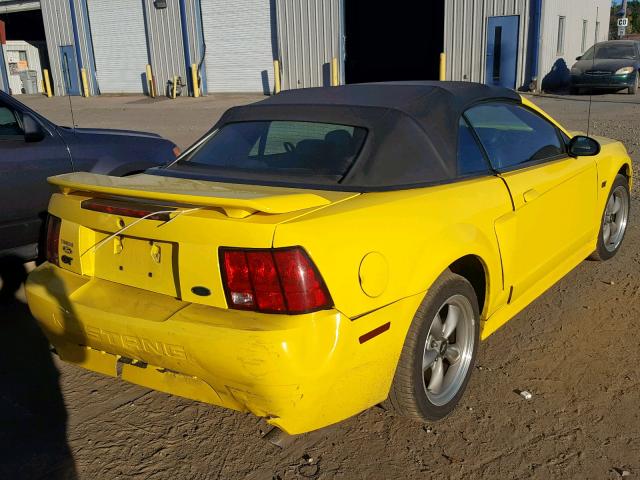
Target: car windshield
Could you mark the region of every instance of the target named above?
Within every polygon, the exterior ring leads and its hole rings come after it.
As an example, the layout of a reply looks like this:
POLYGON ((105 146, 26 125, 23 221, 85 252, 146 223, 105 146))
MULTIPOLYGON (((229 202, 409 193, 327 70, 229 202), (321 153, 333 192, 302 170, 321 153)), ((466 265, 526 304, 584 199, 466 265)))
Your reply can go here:
POLYGON ((353 163, 365 140, 366 132, 365 128, 335 124, 299 121, 247 121, 227 124, 213 133, 194 149, 174 164, 181 167, 197 167, 215 170, 217 175, 228 177, 244 177, 243 173, 282 177, 296 176, 339 181, 345 174, 353 163))
POLYGON ((595 59, 636 59, 636 52, 634 46, 630 44, 605 44, 592 47, 582 56, 582 60, 594 60, 594 47, 595 49, 595 59))

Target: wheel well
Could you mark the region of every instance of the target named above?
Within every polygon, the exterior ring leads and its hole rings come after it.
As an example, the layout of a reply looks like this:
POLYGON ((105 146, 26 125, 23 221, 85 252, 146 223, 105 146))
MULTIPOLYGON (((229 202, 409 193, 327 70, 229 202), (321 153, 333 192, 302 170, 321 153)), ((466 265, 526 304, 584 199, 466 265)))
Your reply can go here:
POLYGON ((629 165, 628 164, 624 164, 620 169, 618 173, 624 176, 629 180, 631 176, 631 170, 629 165))
POLYGON ((484 265, 480 258, 474 255, 468 255, 457 260, 448 267, 452 272, 461 276, 468 280, 474 289, 478 300, 479 311, 482 314, 485 302, 486 294, 486 287, 487 283, 484 265))

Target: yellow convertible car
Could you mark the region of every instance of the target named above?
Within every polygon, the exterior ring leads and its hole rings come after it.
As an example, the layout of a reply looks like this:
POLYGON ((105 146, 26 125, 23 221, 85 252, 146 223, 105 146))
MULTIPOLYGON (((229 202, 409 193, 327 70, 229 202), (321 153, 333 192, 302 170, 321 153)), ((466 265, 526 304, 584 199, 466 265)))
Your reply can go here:
POLYGON ((50 178, 60 191, 50 199, 46 261, 29 276, 27 292, 30 308, 62 360, 153 389, 256 414, 291 435, 333 424, 386 400, 395 411, 423 422, 446 416, 461 398, 473 369, 479 341, 491 334, 587 257, 604 260, 614 257, 624 238, 630 208, 631 161, 623 145, 613 140, 571 134, 528 100, 509 90, 470 83, 412 82, 358 85, 289 91, 254 104, 230 109, 209 132, 171 165, 124 179, 79 172, 50 178))

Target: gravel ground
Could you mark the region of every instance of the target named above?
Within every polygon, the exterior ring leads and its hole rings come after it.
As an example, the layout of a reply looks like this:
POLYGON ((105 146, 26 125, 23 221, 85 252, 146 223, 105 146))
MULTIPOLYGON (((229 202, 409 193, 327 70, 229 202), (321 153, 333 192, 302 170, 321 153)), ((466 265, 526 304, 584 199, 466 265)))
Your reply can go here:
MULTIPOLYGON (((260 438, 266 424, 258 418, 148 390, 62 364, 48 355, 45 342, 21 300, 7 299, 2 305, 0 336, 4 341, 0 354, 0 478, 51 478, 112 479, 126 477, 150 479, 179 478, 316 479, 457 478, 638 478, 640 474, 640 342, 638 334, 640 303, 640 226, 635 221, 640 204, 638 188, 633 187, 632 219, 620 254, 607 264, 586 261, 480 346, 479 361, 466 394, 454 415, 438 423, 424 426, 393 416, 378 406, 320 433, 303 437, 282 451, 260 438), (528 402, 515 392, 524 388, 534 395, 528 402)), ((636 165, 639 160, 640 106, 640 98, 623 95, 594 96, 590 133, 621 139, 628 147, 636 165)), ((181 123, 181 141, 165 125, 168 114, 160 118, 147 112, 159 108, 155 102, 146 110, 128 99, 104 98, 116 111, 101 112, 99 106, 91 105, 92 112, 107 127, 116 116, 119 101, 127 114, 150 119, 136 128, 162 132, 182 144, 206 129, 226 105, 247 97, 224 98, 205 126, 181 123)), ((570 129, 587 130, 588 97, 533 98, 570 129)), ((207 113, 203 107, 183 99, 172 105, 171 118, 183 119, 207 113)), ((20 266, 4 266, 4 271, 19 277, 20 266)))

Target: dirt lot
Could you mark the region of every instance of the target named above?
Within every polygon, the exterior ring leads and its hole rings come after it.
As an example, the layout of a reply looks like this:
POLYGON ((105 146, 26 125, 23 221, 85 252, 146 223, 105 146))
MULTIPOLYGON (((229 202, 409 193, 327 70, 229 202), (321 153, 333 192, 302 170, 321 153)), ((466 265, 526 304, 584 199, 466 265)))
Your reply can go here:
MULTIPOLYGON (((14 299, 4 300, 0 325, 0 478, 56 477, 89 479, 134 478, 213 478, 285 479, 306 478, 384 479, 389 478, 597 478, 640 477, 640 275, 640 229, 635 212, 640 211, 639 189, 634 187, 631 223, 620 255, 608 263, 585 262, 481 346, 478 365, 462 403, 451 417, 427 427, 394 417, 381 408, 373 408, 318 435, 305 438, 282 452, 260 438, 265 423, 251 416, 147 390, 53 361, 24 304, 14 299), (528 402, 513 391, 527 389, 534 397, 528 402)), ((251 98, 230 96, 202 101, 178 100, 169 109, 142 99, 97 98, 76 111, 78 125, 114 126, 159 131, 184 146, 208 127, 226 105, 251 98), (177 119, 178 131, 167 125, 170 119, 177 119)), ((624 140, 637 165, 640 160, 640 104, 623 94, 598 97, 593 105, 591 132, 624 140)), ((588 104, 583 97, 534 99, 570 128, 585 130, 588 104)), ((29 102, 53 118, 62 101, 36 98, 29 102)))
POLYGON ((59 125, 87 127, 131 129, 154 132, 172 140, 183 149, 191 144, 212 127, 225 110, 232 106, 253 102, 266 98, 262 95, 240 94, 218 94, 196 99, 189 97, 179 98, 172 100, 165 97, 155 99, 134 95, 117 97, 113 96, 104 96, 88 98, 71 97, 71 105, 69 97, 22 96, 18 99, 59 125))

